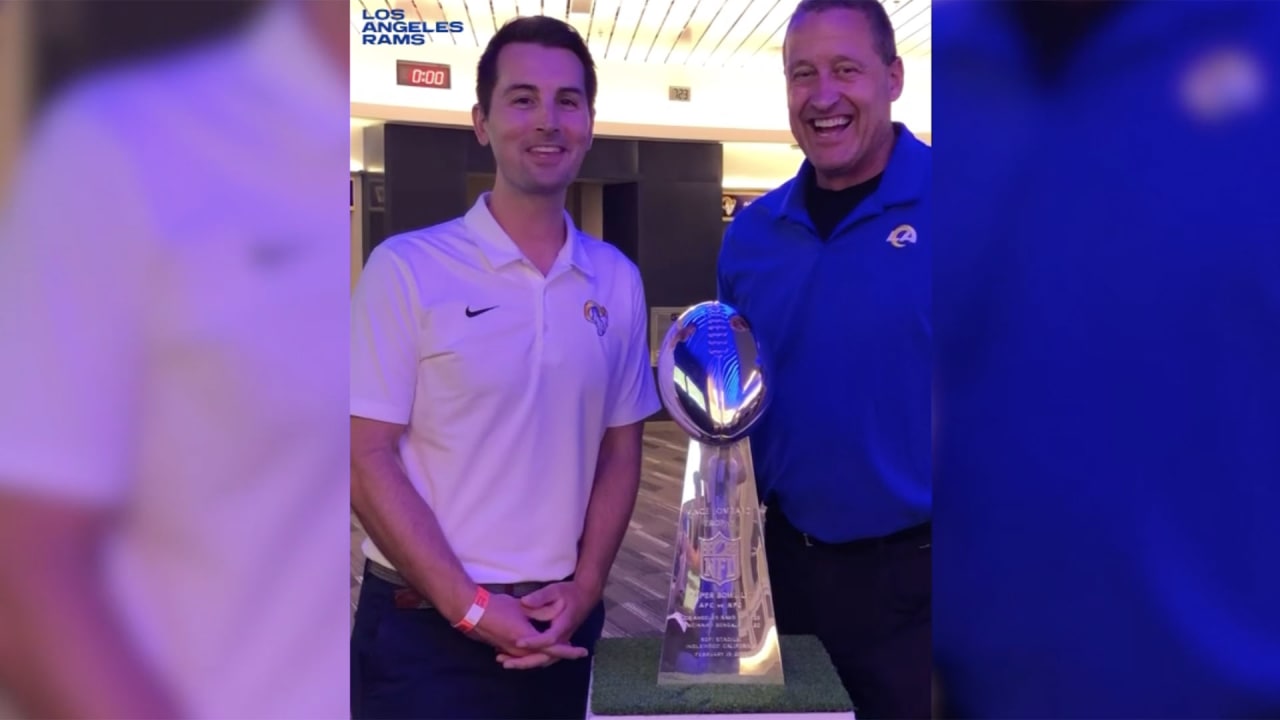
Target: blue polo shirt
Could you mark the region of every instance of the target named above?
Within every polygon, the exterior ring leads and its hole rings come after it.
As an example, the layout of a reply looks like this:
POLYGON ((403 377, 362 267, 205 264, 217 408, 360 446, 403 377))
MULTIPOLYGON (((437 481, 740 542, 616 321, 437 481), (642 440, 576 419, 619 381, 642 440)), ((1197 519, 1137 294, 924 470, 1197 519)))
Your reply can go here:
POLYGON ((930 443, 931 291, 930 149, 899 124, 895 146, 878 187, 823 241, 806 211, 805 186, 814 171, 806 160, 795 178, 750 204, 727 230, 718 264, 719 299, 738 309, 750 323, 767 357, 769 408, 750 438, 761 501, 777 507, 795 527, 819 540, 834 543, 885 535, 929 521, 931 513, 930 443))
POLYGON ((1280 717, 1280 208, 1276 188, 1280 178, 1280 2, 1150 2, 1119 5, 1043 76, 1032 60, 1041 43, 1028 37, 1009 10, 991 3, 938 3, 934 13, 933 115, 939 142, 934 155, 934 220, 946 239, 935 252, 934 277, 938 407, 933 605, 934 658, 955 718, 1280 717))

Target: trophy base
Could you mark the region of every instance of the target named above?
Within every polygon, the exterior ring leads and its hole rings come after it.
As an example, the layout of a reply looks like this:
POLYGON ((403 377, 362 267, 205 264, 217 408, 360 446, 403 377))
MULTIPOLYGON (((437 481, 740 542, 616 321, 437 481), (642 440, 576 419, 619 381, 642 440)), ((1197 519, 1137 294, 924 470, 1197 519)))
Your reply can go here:
POLYGON ((592 666, 587 717, 627 720, 631 718, 681 718, 714 714, 717 720, 801 717, 808 719, 828 718, 854 720, 853 706, 825 649, 817 638, 810 636, 782 636, 779 640, 781 658, 787 672, 787 683, 783 685, 753 681, 750 676, 736 676, 731 682, 718 682, 704 678, 694 681, 682 680, 680 684, 660 684, 656 662, 662 651, 662 637, 602 638, 597 644, 592 666))
POLYGON ((695 673, 661 672, 657 681, 659 685, 752 685, 784 685, 784 679, 778 675, 757 676, 734 673, 695 673))

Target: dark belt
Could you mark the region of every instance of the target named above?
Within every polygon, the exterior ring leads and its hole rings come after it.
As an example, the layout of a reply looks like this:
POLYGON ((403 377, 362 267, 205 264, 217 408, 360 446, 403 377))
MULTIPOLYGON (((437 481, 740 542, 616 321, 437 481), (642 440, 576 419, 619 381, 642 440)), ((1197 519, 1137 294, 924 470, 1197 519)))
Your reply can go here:
POLYGON ((850 541, 835 543, 821 541, 798 529, 776 508, 766 513, 767 522, 774 523, 784 529, 786 533, 800 538, 806 547, 822 547, 850 551, 871 550, 902 543, 915 542, 923 548, 931 545, 931 522, 917 525, 883 536, 857 539, 850 541))
MULTIPOLYGON (((371 560, 366 560, 366 568, 371 575, 396 586, 394 597, 396 607, 404 609, 430 609, 434 607, 430 600, 416 591, 394 570, 371 560)), ((516 583, 488 583, 479 585, 493 594, 500 594, 520 598, 530 594, 553 583, 529 581, 516 583)))

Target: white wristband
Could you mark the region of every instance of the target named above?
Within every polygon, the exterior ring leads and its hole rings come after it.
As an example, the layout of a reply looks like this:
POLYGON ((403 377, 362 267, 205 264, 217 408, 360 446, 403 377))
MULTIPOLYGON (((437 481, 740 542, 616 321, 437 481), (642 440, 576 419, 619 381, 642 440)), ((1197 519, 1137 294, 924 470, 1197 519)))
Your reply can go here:
POLYGON ((460 621, 453 625, 453 627, 460 630, 465 633, 471 631, 480 621, 486 609, 490 596, 488 591, 482 587, 478 587, 475 599, 465 615, 460 621))

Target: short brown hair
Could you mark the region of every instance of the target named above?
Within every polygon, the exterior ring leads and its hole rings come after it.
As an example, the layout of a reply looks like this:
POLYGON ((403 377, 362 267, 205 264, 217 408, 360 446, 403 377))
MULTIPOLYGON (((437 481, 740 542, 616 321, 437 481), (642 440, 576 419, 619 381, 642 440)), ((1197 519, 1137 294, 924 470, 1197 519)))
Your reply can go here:
POLYGON ((844 9, 862 13, 870 25, 874 39, 876 53, 887 66, 897 58, 895 33, 892 23, 883 5, 877 0, 801 0, 788 23, 788 32, 801 15, 817 13, 834 9, 844 9))
POLYGON ((597 78, 595 65, 588 47, 579 33, 570 25, 558 19, 547 16, 528 16, 514 19, 504 24, 490 40, 478 62, 476 88, 478 102, 484 115, 488 117, 497 80, 498 68, 497 63, 500 52, 507 45, 517 43, 528 43, 550 48, 561 48, 573 52, 582 63, 588 107, 593 109, 597 88, 597 78))

